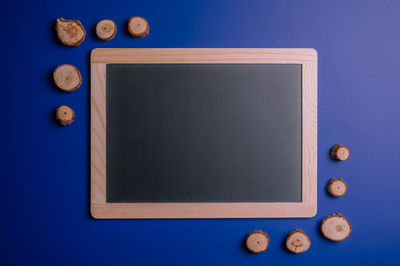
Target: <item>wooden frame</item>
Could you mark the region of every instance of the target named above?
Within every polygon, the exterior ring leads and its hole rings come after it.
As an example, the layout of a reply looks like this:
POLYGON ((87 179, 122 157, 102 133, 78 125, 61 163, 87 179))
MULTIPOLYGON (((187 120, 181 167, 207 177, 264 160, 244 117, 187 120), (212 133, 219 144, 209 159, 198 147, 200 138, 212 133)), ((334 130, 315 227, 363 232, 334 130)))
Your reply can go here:
POLYGON ((168 49, 102 48, 93 50, 91 54, 91 213, 94 218, 240 218, 295 217, 310 217, 315 216, 317 209, 317 52, 313 49, 168 49), (293 203, 287 202, 269 203, 106 203, 106 196, 106 67, 107 63, 176 63, 180 64, 191 63, 221 63, 284 64, 302 64, 302 201, 293 203))

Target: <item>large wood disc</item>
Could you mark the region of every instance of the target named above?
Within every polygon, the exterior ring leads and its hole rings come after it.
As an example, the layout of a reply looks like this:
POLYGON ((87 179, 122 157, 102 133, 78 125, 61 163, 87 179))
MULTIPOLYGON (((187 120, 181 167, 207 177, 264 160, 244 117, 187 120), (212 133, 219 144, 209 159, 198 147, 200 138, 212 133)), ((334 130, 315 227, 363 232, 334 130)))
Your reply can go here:
POLYGON ((332 178, 329 183, 327 187, 327 190, 332 196, 339 197, 343 196, 346 192, 348 188, 347 184, 346 183, 343 179, 339 178, 332 178))
POLYGON ((348 159, 350 154, 350 150, 345 146, 344 145, 336 144, 337 145, 333 146, 330 152, 330 155, 332 159, 340 161, 344 161, 348 159))
POLYGON ((107 41, 113 39, 116 33, 116 29, 117 29, 115 22, 109 19, 105 19, 98 22, 96 26, 96 31, 97 37, 101 40, 107 41))
POLYGON ((149 31, 149 25, 147 21, 143 18, 138 16, 135 16, 131 18, 128 23, 128 29, 131 35, 137 38, 142 38, 148 35, 149 31))
POLYGON ((71 92, 79 88, 82 82, 82 78, 80 73, 78 69, 73 65, 67 64, 66 64, 58 66, 54 71, 53 74, 53 78, 55 83, 57 87, 64 91, 69 92, 71 92))
POLYGON ((324 237, 332 241, 343 241, 348 238, 352 230, 350 222, 342 215, 340 214, 331 214, 323 219, 321 223, 321 231, 324 237))
POLYGON ((67 46, 78 46, 84 41, 86 34, 86 32, 83 26, 79 20, 73 20, 61 18, 58 18, 55 24, 56 29, 58 37, 58 38, 61 42, 63 44, 67 46))
POLYGON ((56 118, 60 123, 62 125, 66 125, 71 124, 74 120, 75 116, 74 112, 70 107, 63 105, 61 106, 59 106, 56 111, 56 118))
POLYGON ((254 253, 260 253, 264 252, 267 248, 269 243, 269 239, 268 235, 264 232, 260 230, 256 230, 258 231, 253 231, 249 233, 246 239, 246 245, 249 250, 254 253))
POLYGON ((305 252, 306 251, 310 248, 311 243, 310 239, 302 230, 298 229, 297 229, 288 234, 288 235, 286 239, 286 246, 288 250, 296 254, 305 252))

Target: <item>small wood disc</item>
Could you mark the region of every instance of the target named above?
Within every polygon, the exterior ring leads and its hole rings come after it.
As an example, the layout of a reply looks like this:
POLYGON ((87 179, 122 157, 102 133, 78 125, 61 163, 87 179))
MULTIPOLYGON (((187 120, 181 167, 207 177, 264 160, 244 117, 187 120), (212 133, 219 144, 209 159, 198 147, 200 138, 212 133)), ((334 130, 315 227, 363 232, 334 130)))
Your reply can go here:
POLYGON ((329 194, 336 197, 340 197, 344 195, 346 192, 348 188, 347 184, 346 183, 343 179, 339 178, 332 178, 329 183, 327 187, 327 190, 329 194))
POLYGON ((253 231, 249 233, 246 239, 246 245, 249 250, 254 253, 260 253, 264 252, 267 248, 269 243, 269 239, 268 235, 264 232, 260 230, 256 230, 258 231, 253 231))
POLYGON ((56 111, 56 118, 60 123, 62 125, 66 125, 71 124, 74 120, 75 116, 74 112, 70 107, 63 105, 61 106, 59 106, 56 111))
POLYGON ((350 150, 345 146, 339 144, 335 144, 337 145, 333 146, 330 152, 330 155, 332 159, 340 161, 344 161, 348 159, 350 154, 350 150))
POLYGON ((342 215, 340 214, 331 214, 323 219, 321 223, 321 231, 324 237, 332 241, 342 241, 348 238, 352 230, 350 222, 342 215))
POLYGON ((310 239, 302 230, 298 229, 297 229, 288 234, 288 235, 286 239, 286 246, 288 250, 296 254, 305 252, 306 251, 310 248, 311 243, 310 239))
POLYGON ((117 26, 116 25, 113 20, 106 19, 98 22, 96 26, 96 32, 97 36, 100 40, 107 41, 113 39, 116 33, 117 26))
POLYGON ((82 82, 82 78, 80 73, 78 69, 73 65, 68 64, 64 64, 59 66, 54 70, 53 74, 53 78, 55 83, 57 87, 64 91, 69 92, 71 92, 79 88, 82 82))
POLYGON ((149 31, 149 25, 147 21, 143 18, 138 16, 135 16, 131 18, 128 23, 128 27, 129 33, 133 36, 137 38, 142 38, 148 35, 149 31))
POLYGON ((71 46, 73 47, 78 46, 84 41, 86 34, 86 32, 83 26, 79 20, 73 20, 61 18, 58 18, 55 24, 55 26, 57 33, 58 38, 61 42, 63 44, 67 46, 71 46))

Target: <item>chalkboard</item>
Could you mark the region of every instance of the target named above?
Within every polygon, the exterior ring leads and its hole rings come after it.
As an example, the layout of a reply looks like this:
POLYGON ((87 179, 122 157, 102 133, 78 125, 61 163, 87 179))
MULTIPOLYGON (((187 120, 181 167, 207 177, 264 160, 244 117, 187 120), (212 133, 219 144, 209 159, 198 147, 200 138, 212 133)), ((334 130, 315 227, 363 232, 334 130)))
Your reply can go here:
POLYGON ((108 64, 106 70, 107 162, 107 202, 301 202, 301 65, 287 64, 108 64))
POLYGON ((317 172, 317 55, 314 49, 111 49, 93 49, 91 56, 91 213, 94 218, 209 218, 270 217, 309 217, 316 215, 317 203, 316 189, 317 172))

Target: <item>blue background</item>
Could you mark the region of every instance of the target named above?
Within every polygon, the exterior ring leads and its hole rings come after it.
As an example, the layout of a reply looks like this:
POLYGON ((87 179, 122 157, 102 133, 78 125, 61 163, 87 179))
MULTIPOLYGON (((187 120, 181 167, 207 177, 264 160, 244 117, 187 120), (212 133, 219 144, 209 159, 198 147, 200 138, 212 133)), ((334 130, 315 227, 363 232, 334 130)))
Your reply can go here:
POLYGON ((311 265, 361 264, 365 265, 398 264, 399 223, 400 159, 400 78, 400 1, 288 1, 284 0, 268 1, 145 1, 74 1, 26 1, 2 1, 0 12, 1 20, 1 93, 0 102, 1 124, 0 197, 1 207, 0 230, 0 264, 5 265, 290 265, 296 263, 311 265), (157 220, 93 220, 89 214, 89 55, 91 50, 98 47, 308 47, 317 49, 319 56, 319 96, 318 215, 310 219, 157 220), (53 28, 54 19, 61 17, 80 19, 88 31, 86 39, 78 48, 65 48, 57 42, 53 28), (346 241, 339 243, 330 242, 320 237, 318 230, 320 219, 334 211, 346 215, 353 225, 352 235, 346 241), (64 93, 56 89, 51 80, 51 73, 56 66, 65 63, 76 64, 83 76, 83 85, 74 93, 64 93), (293 255, 283 249, 284 238, 293 228, 300 228, 309 234, 312 244, 308 253, 293 255), (256 229, 265 230, 271 236, 270 246, 265 253, 258 255, 251 254, 244 249, 242 243, 247 233, 256 229), (126 30, 126 22, 133 15, 143 16, 150 22, 150 35, 143 39, 130 38, 126 30), (106 43, 96 40, 93 29, 98 20, 112 18, 119 28, 115 39, 106 43), (55 108, 62 104, 70 105, 76 112, 76 121, 68 127, 57 126, 53 117, 55 108), (342 177, 349 183, 349 192, 342 198, 334 199, 325 192, 326 184, 331 177, 342 177), (329 149, 336 143, 348 145, 352 151, 347 162, 333 162, 328 155, 329 149))

